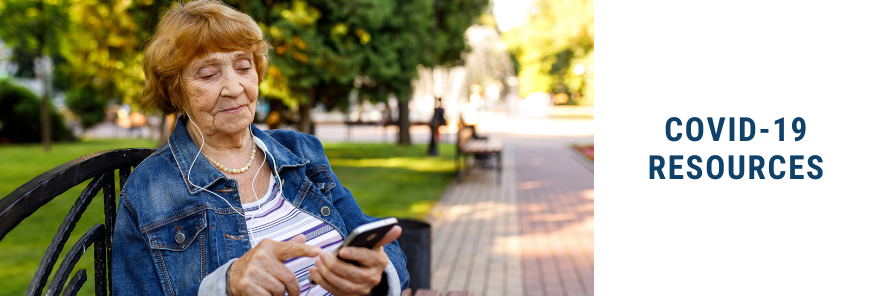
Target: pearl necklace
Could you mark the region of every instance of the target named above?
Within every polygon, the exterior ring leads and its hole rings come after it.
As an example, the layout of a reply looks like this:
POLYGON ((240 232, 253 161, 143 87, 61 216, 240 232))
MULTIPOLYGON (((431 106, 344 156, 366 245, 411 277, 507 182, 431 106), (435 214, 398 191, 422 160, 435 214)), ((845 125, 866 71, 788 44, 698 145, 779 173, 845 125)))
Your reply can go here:
POLYGON ((250 157, 247 163, 244 167, 238 169, 234 169, 228 168, 223 165, 217 161, 213 159, 208 155, 204 154, 211 164, 212 164, 217 168, 222 171, 229 173, 237 174, 245 172, 250 168, 255 158, 256 150, 256 145, 254 141, 253 143, 250 157))

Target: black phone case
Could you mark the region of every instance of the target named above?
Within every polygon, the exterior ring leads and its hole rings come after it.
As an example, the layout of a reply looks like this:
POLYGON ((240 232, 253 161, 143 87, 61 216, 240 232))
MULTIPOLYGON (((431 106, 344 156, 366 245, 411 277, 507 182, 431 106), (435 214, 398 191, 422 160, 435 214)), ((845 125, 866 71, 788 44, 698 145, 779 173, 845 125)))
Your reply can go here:
MULTIPOLYGON (((357 236, 350 242, 348 246, 356 247, 373 248, 385 235, 395 224, 378 228, 362 233, 357 236)), ((337 255, 339 259, 357 266, 361 266, 357 261, 347 260, 342 258, 337 255)))

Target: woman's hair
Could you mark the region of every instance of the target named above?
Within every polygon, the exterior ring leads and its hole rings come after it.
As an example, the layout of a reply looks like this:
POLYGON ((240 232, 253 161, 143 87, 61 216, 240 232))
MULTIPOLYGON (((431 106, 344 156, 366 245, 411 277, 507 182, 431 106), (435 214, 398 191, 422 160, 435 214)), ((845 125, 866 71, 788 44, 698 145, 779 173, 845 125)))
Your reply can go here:
POLYGON ((148 41, 143 64, 146 82, 143 94, 143 107, 147 109, 158 109, 165 114, 183 111, 183 103, 187 102, 188 95, 184 87, 182 72, 193 59, 215 52, 247 51, 253 53, 256 70, 261 83, 268 67, 268 56, 269 44, 264 40, 262 30, 252 18, 216 0, 197 0, 186 4, 174 3, 163 15, 154 34, 148 41))

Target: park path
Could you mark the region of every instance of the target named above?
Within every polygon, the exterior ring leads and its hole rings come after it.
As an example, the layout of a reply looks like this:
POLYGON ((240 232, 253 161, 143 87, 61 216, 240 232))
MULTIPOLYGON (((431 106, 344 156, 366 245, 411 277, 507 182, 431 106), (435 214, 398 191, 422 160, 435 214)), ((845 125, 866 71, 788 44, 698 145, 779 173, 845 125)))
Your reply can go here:
POLYGON ((432 288, 440 291, 467 290, 478 296, 546 295, 593 295, 593 168, 567 147, 567 139, 508 137, 504 141, 504 163, 502 184, 496 184, 496 173, 492 170, 475 169, 463 182, 453 184, 429 217, 433 227, 432 288))

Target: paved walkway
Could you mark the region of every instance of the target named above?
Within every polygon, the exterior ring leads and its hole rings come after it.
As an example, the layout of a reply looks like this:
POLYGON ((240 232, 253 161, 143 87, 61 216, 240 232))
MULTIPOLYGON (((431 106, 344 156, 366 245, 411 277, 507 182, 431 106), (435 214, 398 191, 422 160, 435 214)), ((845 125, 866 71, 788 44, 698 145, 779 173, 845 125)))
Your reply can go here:
POLYGON ((593 295, 593 167, 581 165, 581 160, 564 143, 577 138, 549 138, 545 140, 516 136, 500 135, 504 142, 504 167, 502 185, 496 185, 496 173, 492 170, 474 169, 473 173, 461 183, 452 185, 431 214, 433 229, 433 271, 432 288, 440 291, 469 290, 477 296, 500 295, 593 295))

